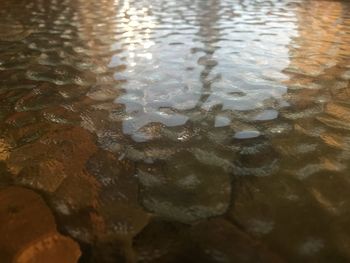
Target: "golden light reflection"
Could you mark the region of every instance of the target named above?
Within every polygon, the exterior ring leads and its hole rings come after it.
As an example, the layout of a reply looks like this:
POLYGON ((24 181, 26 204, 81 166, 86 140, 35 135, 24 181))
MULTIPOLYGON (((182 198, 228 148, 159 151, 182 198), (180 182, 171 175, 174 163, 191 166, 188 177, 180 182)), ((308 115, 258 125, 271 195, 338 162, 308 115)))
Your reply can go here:
POLYGON ((0 161, 5 161, 9 156, 10 150, 10 146, 5 140, 0 138, 0 161))
POLYGON ((344 25, 341 21, 345 11, 341 2, 317 1, 311 1, 307 3, 308 7, 307 9, 303 8, 298 12, 296 12, 299 23, 299 35, 296 43, 298 47, 291 52, 293 57, 290 67, 292 69, 297 69, 299 72, 309 76, 317 76, 323 73, 327 69, 332 67, 339 63, 344 57, 344 52, 348 55, 350 55, 350 46, 345 45, 344 36, 341 32, 345 32, 344 25), (330 25, 326 27, 325 25, 330 25))
POLYGON ((136 58, 144 58, 150 60, 154 57, 151 52, 147 52, 147 49, 151 48, 156 43, 151 40, 151 36, 156 25, 155 21, 149 14, 149 8, 143 7, 139 9, 130 6, 129 0, 126 0, 121 8, 117 10, 116 17, 124 16, 119 24, 115 24, 116 32, 123 32, 121 35, 121 39, 117 40, 123 43, 123 47, 127 52, 128 67, 133 67, 137 65, 136 58))

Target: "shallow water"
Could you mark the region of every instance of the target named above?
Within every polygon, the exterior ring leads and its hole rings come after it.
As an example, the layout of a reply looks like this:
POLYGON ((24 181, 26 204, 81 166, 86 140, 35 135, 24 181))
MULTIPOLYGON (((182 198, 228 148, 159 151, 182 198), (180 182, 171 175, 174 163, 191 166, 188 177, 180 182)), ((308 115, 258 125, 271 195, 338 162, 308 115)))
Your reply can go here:
POLYGON ((239 241, 231 228, 236 227, 288 262, 348 262, 350 257, 350 153, 350 4, 346 1, 286 0, 282 1, 234 0, 155 1, 111 0, 87 1, 2 0, 0 4, 0 154, 1 187, 14 184, 34 189, 43 196, 55 214, 61 231, 79 242, 83 250, 82 262, 113 262, 120 257, 129 262, 175 262, 181 258, 194 262, 189 256, 190 252, 199 262, 231 262, 237 259, 229 245, 239 241))

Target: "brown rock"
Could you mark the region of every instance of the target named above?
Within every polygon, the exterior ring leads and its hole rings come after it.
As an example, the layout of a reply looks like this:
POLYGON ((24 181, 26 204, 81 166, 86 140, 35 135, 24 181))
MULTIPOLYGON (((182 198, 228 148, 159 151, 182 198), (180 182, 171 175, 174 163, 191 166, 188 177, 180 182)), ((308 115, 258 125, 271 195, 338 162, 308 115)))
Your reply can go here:
POLYGON ((93 262, 135 262, 135 256, 132 247, 132 239, 149 223, 150 214, 146 212, 138 205, 138 189, 137 180, 134 176, 134 167, 131 162, 124 160, 104 151, 100 151, 89 160, 87 167, 88 172, 95 178, 101 187, 97 200, 94 213, 90 213, 90 218, 95 238, 94 248, 92 252, 93 262))
POLYGON ((214 219, 212 220, 204 221, 194 226, 191 230, 191 238, 196 246, 196 250, 190 253, 191 255, 195 255, 199 262, 275 262, 285 262, 266 248, 259 242, 253 239, 234 225, 223 219, 214 219))
POLYGON ((279 257, 234 225, 223 219, 213 219, 209 220, 204 220, 192 226, 185 225, 180 223, 155 220, 150 223, 134 240, 134 248, 137 254, 137 258, 139 262, 175 263, 178 262, 188 263, 197 262, 206 263, 225 262, 229 263, 233 262, 237 263, 246 262, 269 262, 274 263, 283 262, 279 257))
POLYGON ((0 191, 0 257, 3 263, 11 262, 16 263, 33 263, 50 262, 54 263, 59 262, 72 263, 76 262, 80 256, 80 250, 78 245, 72 240, 59 234, 56 229, 56 225, 52 214, 49 209, 39 195, 30 190, 19 187, 9 187, 0 191))
MULTIPOLYGON (((328 180, 324 189, 342 189, 340 186, 333 187, 329 182, 331 182, 330 177, 334 178, 334 175, 329 175, 326 171, 323 175, 318 174, 302 181, 294 178, 284 173, 281 173, 273 177, 255 178, 255 182, 240 188, 240 194, 236 196, 234 206, 229 210, 228 215, 235 222, 239 224, 252 236, 256 238, 273 250, 278 252, 282 257, 287 259, 291 262, 338 262, 339 259, 325 259, 330 255, 337 256, 333 254, 337 249, 333 247, 332 243, 330 222, 337 226, 336 220, 332 218, 335 206, 329 206, 328 198, 324 198, 321 189, 315 189, 314 194, 305 186, 308 182, 313 188, 316 187, 318 182, 313 178, 327 178, 318 180, 328 180)), ((347 200, 343 195, 340 200, 347 200)), ((341 193, 337 190, 337 197, 341 193)))
POLYGON ((4 161, 9 157, 10 153, 10 148, 11 148, 9 144, 2 138, 0 138, 0 161, 4 161))
POLYGON ((19 178, 20 183, 24 185, 29 185, 36 189, 40 189, 45 191, 52 192, 56 191, 63 181, 67 176, 64 166, 62 163, 53 159, 43 160, 43 161, 36 165, 30 166, 25 167, 21 172, 19 178))
POLYGON ((66 177, 77 174, 82 174, 87 160, 96 150, 92 135, 88 132, 80 127, 63 126, 55 127, 52 129, 39 139, 34 142, 15 149, 8 158, 7 164, 11 172, 16 176, 16 180, 21 184, 48 192, 54 192, 60 187, 66 177))
POLYGON ((21 128, 27 125, 35 123, 37 120, 35 116, 35 115, 30 112, 13 112, 5 121, 5 123, 12 127, 21 128))
MULTIPOLYGON (((155 219, 148 224, 139 235, 135 237, 133 244, 134 249, 136 253, 138 262, 153 262, 162 263, 191 262, 188 258, 187 250, 191 243, 189 239, 189 235, 188 230, 191 226, 175 222, 159 220, 155 219)), ((197 262, 194 259, 192 262, 197 262)))
POLYGON ((140 200, 144 207, 158 216, 183 223, 191 223, 201 219, 222 215, 227 211, 231 200, 231 175, 223 170, 205 162, 213 157, 207 153, 200 152, 196 155, 186 151, 180 151, 165 162, 160 161, 151 165, 138 165, 138 177, 140 184, 140 200))
POLYGON ((20 252, 19 252, 15 258, 14 263, 48 263, 46 262, 55 263, 65 263, 76 262, 80 256, 80 251, 78 245, 71 239, 58 234, 59 233, 53 233, 46 236, 42 237, 38 240, 32 242, 30 246, 28 246, 20 252))

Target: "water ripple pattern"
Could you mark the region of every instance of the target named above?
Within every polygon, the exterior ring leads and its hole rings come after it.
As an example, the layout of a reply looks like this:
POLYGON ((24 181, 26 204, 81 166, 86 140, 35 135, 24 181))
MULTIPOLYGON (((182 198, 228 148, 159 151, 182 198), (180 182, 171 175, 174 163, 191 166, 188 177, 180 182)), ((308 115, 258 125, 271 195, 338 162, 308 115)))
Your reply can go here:
POLYGON ((192 247, 204 248, 198 258, 208 258, 210 262, 235 261, 232 250, 224 241, 233 239, 237 224, 250 238, 266 244, 275 253, 291 262, 346 262, 350 260, 350 231, 348 225, 350 218, 350 61, 350 6, 348 1, 302 0, 265 1, 259 0, 88 0, 1 0, 0 5, 0 175, 0 187, 12 184, 20 185, 40 191, 57 216, 60 229, 91 250, 82 256, 91 255, 93 262, 114 262, 116 251, 105 244, 122 246, 121 253, 127 262, 172 262, 192 247))

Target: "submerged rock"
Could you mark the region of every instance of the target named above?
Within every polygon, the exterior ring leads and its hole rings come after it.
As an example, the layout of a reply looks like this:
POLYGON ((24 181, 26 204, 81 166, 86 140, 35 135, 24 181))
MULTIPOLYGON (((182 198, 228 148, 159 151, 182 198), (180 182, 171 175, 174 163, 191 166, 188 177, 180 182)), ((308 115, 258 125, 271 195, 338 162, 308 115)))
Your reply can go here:
POLYGON ((225 213, 230 203, 231 195, 231 175, 221 167, 217 167, 199 162, 193 154, 186 151, 178 153, 165 162, 150 166, 146 165, 142 166, 140 165, 138 171, 138 176, 141 186, 140 192, 141 194, 141 201, 145 208, 159 216, 185 223, 189 223, 201 219, 220 215, 225 213))
POLYGON ((187 249, 189 245, 189 234, 188 232, 189 226, 179 223, 169 221, 153 220, 138 236, 134 239, 133 246, 137 258, 137 262, 157 262, 159 263, 164 262, 170 263, 183 262, 187 262, 186 259, 187 249))
POLYGON ((12 151, 8 158, 7 163, 9 170, 15 175, 16 181, 23 185, 29 186, 33 188, 42 190, 46 192, 55 192, 61 185, 66 178, 78 174, 82 174, 85 168, 85 164, 90 156, 95 152, 97 147, 94 143, 92 135, 82 128, 69 126, 63 126, 59 128, 52 129, 40 138, 32 143, 19 147, 12 151))
POLYGON ((211 219, 213 220, 204 221, 196 225, 191 229, 190 236, 192 242, 196 244, 195 249, 189 254, 194 255, 198 255, 194 258, 199 262, 267 262, 273 262, 275 263, 284 262, 279 256, 275 254, 258 241, 253 239, 234 225, 223 219, 211 219))
POLYGON ((2 138, 0 138, 0 161, 4 161, 8 158, 10 154, 10 150, 11 148, 8 142, 2 138))
POLYGON ((223 219, 212 219, 210 220, 204 220, 192 226, 187 226, 179 223, 156 220, 152 222, 135 238, 134 247, 137 254, 138 262, 156 262, 160 263, 193 262, 213 263, 232 262, 261 262, 284 262, 281 258, 258 241, 253 239, 236 226, 223 219))
POLYGON ((148 223, 150 216, 138 203, 138 186, 136 178, 133 177, 134 173, 134 168, 133 163, 116 156, 106 151, 100 150, 95 153, 88 161, 86 165, 86 172, 84 176, 75 176, 69 177, 53 195, 50 200, 57 211, 58 219, 64 229, 72 236, 90 247, 89 251, 86 255, 86 262, 134 262, 134 254, 132 250, 132 240, 148 223))
POLYGON ((75 263, 79 258, 81 253, 78 244, 71 239, 62 235, 57 232, 54 218, 49 209, 39 195, 32 191, 21 187, 9 187, 0 191, 0 233, 1 237, 0 242, 0 254, 1 262, 6 263, 43 263, 47 262, 54 263, 75 263))
POLYGON ((77 244, 69 238, 62 236, 58 234, 52 234, 43 237, 39 240, 35 241, 28 247, 19 253, 16 257, 14 261, 16 263, 44 263, 48 262, 53 263, 61 263, 63 262, 68 263, 72 262, 77 262, 80 255, 80 251, 77 244))
MULTIPOLYGON (((228 213, 228 217, 241 226, 252 236, 257 238, 266 244, 272 249, 278 251, 281 256, 287 259, 291 262, 342 262, 345 257, 339 252, 335 253, 336 249, 333 242, 337 238, 335 233, 332 233, 333 226, 339 227, 340 220, 333 216, 337 208, 321 192, 315 189, 315 182, 313 182, 312 193, 308 188, 303 186, 304 182, 282 173, 276 175, 272 178, 261 177, 254 180, 254 183, 248 184, 241 188, 240 194, 236 196, 235 203, 228 213), (284 184, 280 183, 283 178, 284 184)), ((325 189, 332 189, 328 180, 325 189)), ((322 180, 329 175, 324 174, 317 180, 322 180)), ((337 195, 338 197, 342 188, 338 186, 337 195)), ((344 215, 342 220, 349 219, 344 215)), ((341 233, 345 233, 345 226, 341 233)), ((341 200, 347 200, 343 196, 341 200)), ((305 180, 313 180, 311 178, 305 180)))

